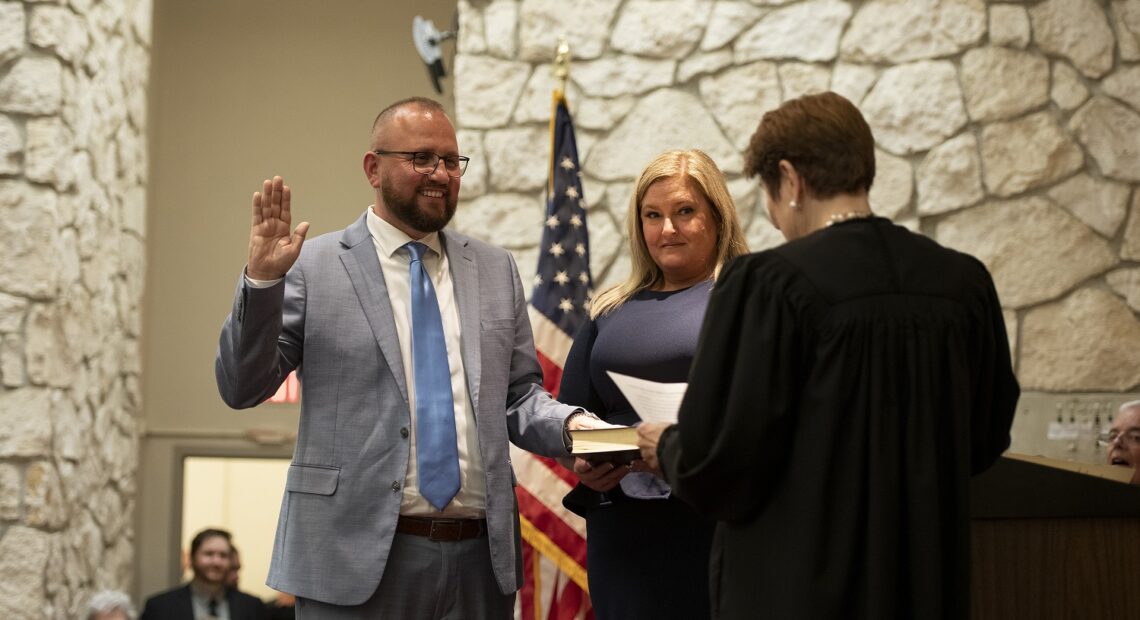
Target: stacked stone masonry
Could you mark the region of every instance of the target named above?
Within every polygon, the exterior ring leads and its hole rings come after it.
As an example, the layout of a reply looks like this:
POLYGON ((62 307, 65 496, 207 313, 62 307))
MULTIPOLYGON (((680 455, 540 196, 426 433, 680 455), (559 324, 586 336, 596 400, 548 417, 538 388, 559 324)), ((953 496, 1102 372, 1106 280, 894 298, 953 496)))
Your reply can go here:
POLYGON ((140 403, 140 307, 144 278, 147 168, 146 119, 152 12, 151 0, 0 0, 0 467, 0 618, 68 619, 82 617, 91 594, 101 588, 131 590, 140 403))
POLYGON ((547 125, 555 81, 550 68, 559 36, 566 36, 574 60, 566 92, 576 123, 595 281, 600 288, 618 282, 628 271, 623 225, 633 179, 652 156, 665 149, 698 147, 708 152, 727 174, 753 250, 783 242, 767 219, 763 192, 742 174, 742 150, 763 112, 801 94, 830 89, 849 97, 863 110, 877 138, 878 175, 871 196, 873 209, 944 244, 977 255, 992 271, 1003 305, 1016 369, 1025 389, 1057 392, 1140 390, 1140 0, 942 0, 932 3, 883 0, 584 0, 569 11, 561 0, 460 0, 455 92, 461 148, 487 161, 465 175, 458 228, 514 249, 524 274, 536 264, 548 148, 547 125))

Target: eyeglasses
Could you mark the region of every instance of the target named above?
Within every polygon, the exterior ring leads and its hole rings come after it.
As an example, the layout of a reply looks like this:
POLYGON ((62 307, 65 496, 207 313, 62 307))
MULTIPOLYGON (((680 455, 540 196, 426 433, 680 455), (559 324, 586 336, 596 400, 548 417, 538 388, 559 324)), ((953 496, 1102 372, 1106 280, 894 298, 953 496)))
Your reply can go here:
POLYGON ((426 175, 433 174, 442 160, 446 172, 450 177, 459 178, 464 174, 469 160, 467 156, 443 157, 431 152, 416 152, 373 150, 372 152, 378 155, 389 155, 400 156, 412 162, 413 168, 416 172, 426 175))
POLYGON ((1102 433, 1097 436, 1098 444, 1103 447, 1109 447, 1119 441, 1122 445, 1140 445, 1140 429, 1132 428, 1122 433, 1118 431, 1114 430, 1102 433))

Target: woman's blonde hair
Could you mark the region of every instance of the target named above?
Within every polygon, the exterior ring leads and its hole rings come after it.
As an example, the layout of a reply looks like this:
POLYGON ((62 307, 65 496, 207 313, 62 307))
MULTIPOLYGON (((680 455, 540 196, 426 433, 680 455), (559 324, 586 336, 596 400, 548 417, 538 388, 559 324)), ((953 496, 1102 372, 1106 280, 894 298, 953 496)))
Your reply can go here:
POLYGON ((640 220, 640 209, 644 196, 652 184, 663 179, 678 177, 684 178, 709 201, 717 224, 717 250, 713 277, 715 278, 725 263, 732 258, 748 253, 748 247, 739 223, 733 199, 728 191, 724 175, 712 159, 700 149, 666 151, 658 156, 644 169, 636 183, 635 190, 630 199, 626 222, 632 272, 625 281, 604 291, 595 297, 590 306, 590 319, 602 316, 619 307, 640 291, 662 282, 665 275, 649 254, 640 220))

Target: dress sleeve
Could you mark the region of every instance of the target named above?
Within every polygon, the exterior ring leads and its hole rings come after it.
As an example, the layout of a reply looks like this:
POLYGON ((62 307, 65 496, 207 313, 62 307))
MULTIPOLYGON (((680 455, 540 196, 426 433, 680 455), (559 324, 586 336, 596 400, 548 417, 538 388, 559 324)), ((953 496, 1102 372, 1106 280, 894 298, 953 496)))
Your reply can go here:
POLYGON ((600 399, 593 387, 590 375, 590 363, 592 350, 597 333, 596 321, 590 320, 582 324, 576 334, 565 363, 557 397, 560 402, 582 407, 603 418, 600 399))
POLYGON ((802 362, 801 321, 787 293, 789 267, 773 268, 782 259, 765 253, 731 263, 713 289, 677 426, 662 435, 658 454, 665 477, 677 495, 701 512, 725 521, 747 518, 763 505, 786 460, 797 407, 802 362))
POLYGON ((974 341, 978 347, 973 381, 974 389, 971 416, 971 473, 978 474, 989 468, 1010 444, 1010 430, 1021 390, 1012 369, 1008 339, 1000 304, 993 282, 985 268, 979 263, 985 282, 985 292, 974 341))
MULTIPOLYGON (((595 321, 587 321, 580 326, 563 367, 563 372, 557 396, 560 402, 583 407, 600 417, 605 418, 605 412, 601 410, 600 400, 593 388, 590 376, 590 362, 593 345, 598 332, 595 321)), ((580 516, 585 517, 605 501, 603 495, 578 482, 563 498, 562 503, 569 510, 580 516)))

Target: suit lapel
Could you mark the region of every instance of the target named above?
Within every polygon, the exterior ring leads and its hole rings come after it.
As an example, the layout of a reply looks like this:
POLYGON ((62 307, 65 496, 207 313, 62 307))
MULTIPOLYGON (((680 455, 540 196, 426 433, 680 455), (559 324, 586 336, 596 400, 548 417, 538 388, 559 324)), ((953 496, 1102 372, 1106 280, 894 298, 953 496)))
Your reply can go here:
POLYGON ((340 257, 360 302, 372 332, 405 401, 409 399, 399 343, 388 294, 374 244, 368 231, 365 216, 344 231, 340 242, 348 248, 340 257))
POLYGON ((449 262, 461 326, 462 357, 465 369, 468 388, 474 410, 477 415, 479 411, 478 401, 481 370, 480 340, 481 336, 481 314, 477 262, 475 254, 471 249, 466 239, 444 229, 442 235, 449 262))

